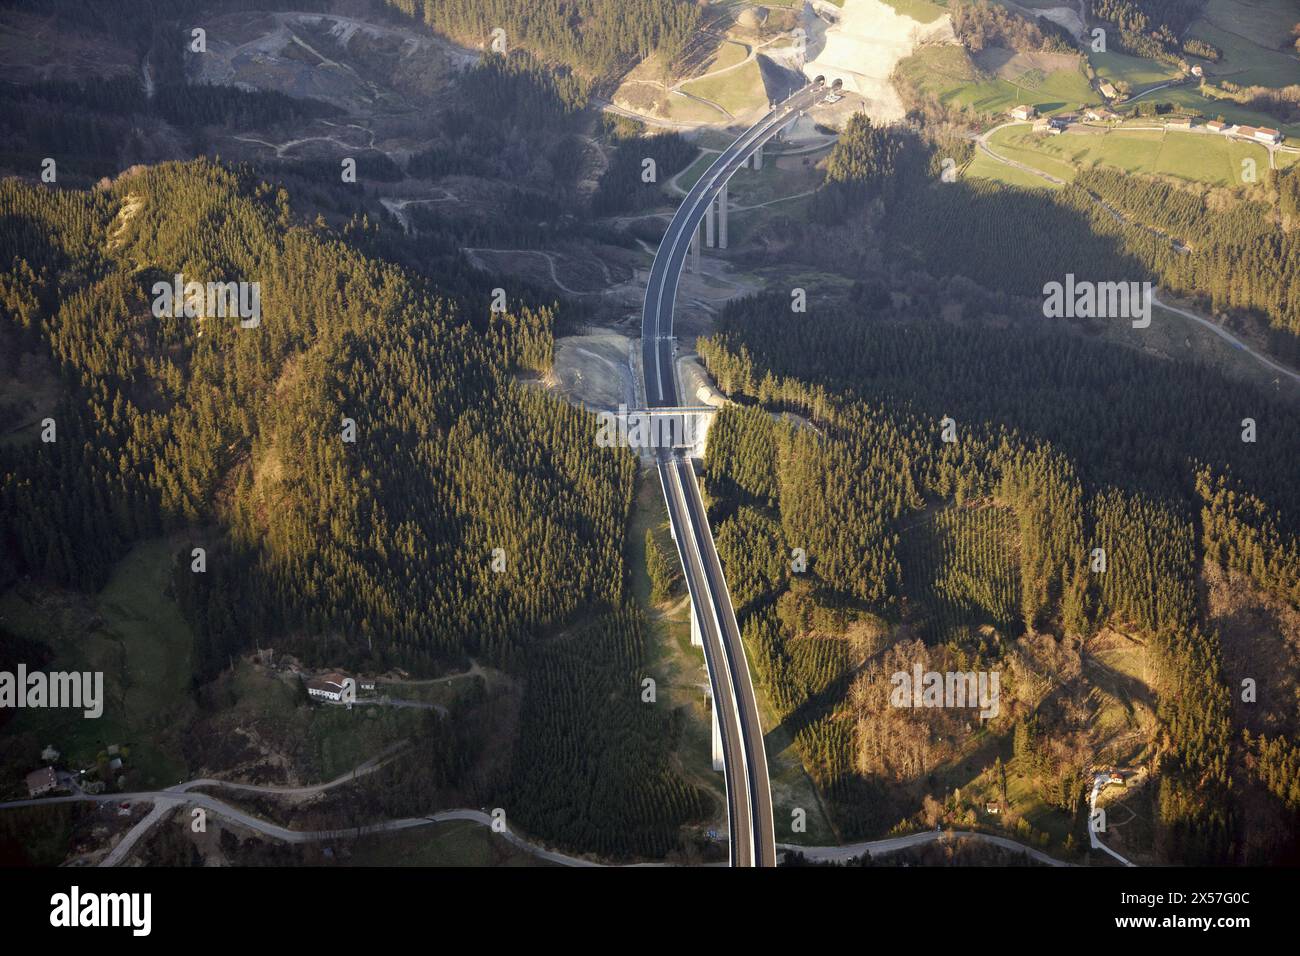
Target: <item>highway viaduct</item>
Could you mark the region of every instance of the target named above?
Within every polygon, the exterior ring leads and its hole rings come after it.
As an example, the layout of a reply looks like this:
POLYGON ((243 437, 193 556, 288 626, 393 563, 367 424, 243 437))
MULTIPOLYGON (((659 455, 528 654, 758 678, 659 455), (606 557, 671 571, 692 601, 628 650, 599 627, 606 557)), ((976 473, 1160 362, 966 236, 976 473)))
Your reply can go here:
MULTIPOLYGON (((737 621, 696 478, 689 447, 658 447, 654 452, 675 541, 691 601, 693 642, 703 644, 713 701, 715 767, 721 761, 727 793, 730 860, 732 866, 776 866, 776 853, 770 782, 757 703, 737 621)), ((713 204, 733 174, 770 138, 827 93, 820 79, 790 96, 737 138, 705 171, 678 208, 658 249, 649 276, 643 309, 642 358, 646 405, 651 409, 680 408, 675 371, 674 305, 682 270, 706 213, 712 218, 713 204)))

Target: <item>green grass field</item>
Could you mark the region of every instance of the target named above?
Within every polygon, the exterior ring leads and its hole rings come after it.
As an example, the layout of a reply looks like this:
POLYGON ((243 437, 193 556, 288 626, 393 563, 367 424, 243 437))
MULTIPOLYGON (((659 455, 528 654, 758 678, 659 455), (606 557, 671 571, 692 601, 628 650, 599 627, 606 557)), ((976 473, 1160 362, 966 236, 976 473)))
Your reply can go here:
POLYGON ((682 91, 717 104, 734 116, 766 106, 768 99, 757 60, 746 64, 721 75, 687 82, 680 87, 682 91))
POLYGON ((1294 0, 1205 0, 1202 13, 1203 19, 1216 23, 1229 29, 1244 40, 1269 50, 1276 50, 1285 44, 1297 19, 1297 11, 1294 0))
POLYGON ((717 157, 717 153, 709 152, 701 155, 685 170, 681 173, 677 180, 678 185, 684 190, 690 190, 717 157))
POLYGON ((1099 77, 1115 82, 1127 82, 1134 94, 1139 93, 1142 89, 1164 83, 1177 76, 1179 71, 1151 60, 1113 51, 1102 53, 1088 53, 1089 61, 1099 77))
POLYGON ((1063 187, 1021 169, 998 162, 980 150, 963 173, 965 177, 987 179, 1022 188, 1058 189, 1063 187))
POLYGON ((396 699, 418 701, 440 705, 449 708, 461 698, 473 691, 481 684, 492 686, 500 682, 500 673, 486 668, 484 676, 455 674, 433 681, 379 683, 374 694, 378 696, 386 696, 396 699))
POLYGON ((1080 69, 1063 69, 1047 72, 1037 69, 1028 69, 1008 80, 980 72, 962 46, 945 45, 926 47, 899 63, 897 69, 904 79, 919 90, 933 95, 946 105, 966 108, 988 116, 1003 113, 1018 104, 1032 104, 1045 114, 1054 114, 1086 104, 1098 103, 1102 97, 1090 88, 1080 69))
POLYGON ((81 712, 64 709, 19 710, 5 733, 36 743, 35 750, 5 755, 31 770, 39 760, 39 748, 51 743, 62 753, 65 766, 89 767, 110 743, 129 746, 127 768, 132 771, 131 785, 143 788, 175 784, 185 773, 180 734, 194 708, 189 696, 193 636, 168 593, 172 560, 179 546, 161 539, 139 544, 118 564, 107 586, 93 599, 58 591, 12 589, 0 597, 0 623, 11 632, 47 645, 54 654, 47 671, 101 671, 104 675, 104 715, 88 720, 81 712))
POLYGON ((1207 0, 1200 18, 1191 25, 1188 35, 1209 41, 1224 53, 1220 62, 1208 66, 1215 78, 1228 79, 1238 84, 1277 87, 1300 83, 1300 65, 1290 45, 1291 29, 1300 17, 1294 3, 1289 0, 1255 0, 1249 3, 1242 0, 1207 0))
POLYGON ((1078 167, 1052 154, 1048 145, 1048 139, 1059 140, 1064 136, 1050 137, 1032 132, 1028 126, 1014 126, 999 131, 990 138, 990 147, 995 152, 1009 159, 1043 171, 1067 182, 1072 182, 1078 167))
POLYGON ((719 46, 713 57, 706 66, 704 73, 715 72, 735 65, 743 61, 748 55, 748 48, 743 44, 728 40, 724 40, 719 46))
POLYGON ((1255 160, 1258 182, 1263 184, 1268 166, 1268 153, 1262 146, 1211 134, 1117 129, 1104 134, 1065 133, 1054 137, 1034 133, 1022 125, 1000 130, 990 138, 990 146, 1000 154, 1069 181, 1078 170, 1098 166, 1154 175, 1162 175, 1213 186, 1244 186, 1241 176, 1243 160, 1255 160))

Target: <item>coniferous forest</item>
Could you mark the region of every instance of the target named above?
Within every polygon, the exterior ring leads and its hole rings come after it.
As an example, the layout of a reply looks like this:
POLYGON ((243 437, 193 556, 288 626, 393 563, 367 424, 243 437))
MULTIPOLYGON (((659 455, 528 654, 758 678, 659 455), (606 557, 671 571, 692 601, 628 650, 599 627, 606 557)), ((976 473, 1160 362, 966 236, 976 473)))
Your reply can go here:
POLYGON ((1294 477, 1300 434, 1290 399, 1199 365, 1163 361, 1032 317, 1032 302, 1045 283, 1077 270, 1098 281, 1149 278, 1215 308, 1257 317, 1279 355, 1295 355, 1292 173, 1274 177, 1269 203, 1239 200, 1226 208, 1152 178, 1090 169, 1054 196, 983 183, 940 183, 937 160, 954 149, 899 128, 879 129, 861 114, 850 120, 826 163, 827 175, 790 250, 860 277, 849 294, 794 311, 786 295, 765 295, 729 305, 699 351, 720 388, 741 405, 724 411, 712 429, 706 481, 751 660, 812 778, 827 796, 840 838, 879 833, 914 808, 896 784, 918 775, 931 785, 961 730, 877 708, 886 674, 922 656, 933 664, 1008 674, 1012 703, 988 724, 1037 783, 1042 801, 1065 812, 1083 841, 1089 754, 1062 746, 1073 726, 1070 680, 1041 697, 1044 674, 1079 673, 1093 638, 1129 634, 1150 661, 1161 745, 1150 760, 1155 847, 1169 858, 1193 863, 1256 860, 1259 825, 1274 843, 1263 859, 1290 858, 1296 851, 1289 782, 1296 715, 1263 717, 1237 701, 1246 671, 1226 648, 1207 599, 1206 565, 1234 576, 1235 585, 1295 606, 1300 572, 1300 507, 1294 477), (1233 793, 1271 793, 1273 825, 1243 818, 1233 793), (889 642, 899 632, 916 634, 926 647, 889 642), (954 300, 968 321, 951 321, 954 300))
MULTIPOLYGON (((56 440, 15 443, 1 452, 0 537, 4 542, 3 584, 32 578, 93 593, 133 543, 162 534, 181 539, 172 587, 196 637, 193 680, 201 684, 253 647, 273 646, 308 660, 374 671, 399 666, 426 673, 470 657, 520 675, 549 666, 537 642, 591 607, 622 608, 627 574, 623 554, 635 464, 628 452, 595 448, 593 417, 521 382, 551 364, 553 307, 515 299, 493 312, 491 283, 465 275, 447 285, 367 257, 328 228, 295 222, 287 194, 250 172, 201 161, 139 169, 91 190, 52 190, 7 179, 0 187, 3 258, 15 265, 4 281, 4 352, 57 368, 63 398, 46 410, 56 440), (189 281, 223 281, 235 275, 261 284, 261 319, 255 329, 228 318, 155 318, 152 289, 177 273, 189 281), (192 573, 190 544, 206 550, 206 572, 192 573)), ((708 803, 668 771, 657 748, 602 749, 602 786, 635 777, 649 815, 634 833, 600 820, 600 813, 631 813, 627 803, 593 794, 589 826, 605 827, 605 836, 574 829, 541 808, 572 785, 559 742, 575 725, 546 723, 554 713, 529 693, 522 720, 541 763, 519 765, 508 792, 538 808, 534 832, 605 854, 660 853, 674 845, 679 823, 702 813, 708 803)), ((603 678, 630 693, 625 731, 657 740, 647 709, 636 706, 635 668, 642 652, 635 614, 623 611, 589 631, 597 649, 612 641, 578 700, 603 678)), ((540 680, 535 693, 553 695, 563 688, 540 680)))
MULTIPOLYGON (((88 634, 112 633, 100 615, 132 554, 165 544, 166 578, 147 599, 174 608, 185 642, 176 773, 231 767, 252 689, 290 695, 279 728, 247 718, 258 734, 287 736, 324 711, 329 733, 291 743, 313 781, 340 772, 351 711, 312 706, 302 681, 257 684, 277 655, 314 672, 337 668, 435 687, 414 721, 387 711, 363 739, 404 749, 330 807, 351 826, 457 806, 505 807, 512 827, 538 842, 611 861, 717 858, 718 780, 683 762, 702 726, 687 706, 647 706, 643 680, 664 675, 669 613, 685 596, 679 559, 661 526, 643 531, 648 608, 637 600, 638 459, 627 449, 599 447, 595 415, 556 394, 566 335, 637 319, 605 294, 638 278, 671 204, 665 184, 700 156, 700 140, 601 111, 622 78, 647 60, 668 79, 718 13, 688 0, 373 0, 364 16, 459 51, 406 83, 382 123, 312 96, 197 82, 183 42, 195 16, 270 15, 260 0, 9 0, 19 14, 90 24, 128 54, 125 72, 0 84, 0 385, 0 504, 0 602, 16 595, 59 627, 83 611, 88 634), (177 315, 158 299, 175 282, 256 284, 256 317, 177 315), (335 148, 356 153, 360 182, 341 183, 335 148), (550 269, 497 275, 494 254, 550 269), (40 181, 44 158, 58 157, 59 180, 40 181)), ((1266 171, 1257 191, 1200 193, 1152 176, 1091 167, 1055 191, 939 177, 975 154, 973 141, 913 123, 880 126, 858 113, 840 129, 815 192, 742 205, 728 269, 806 274, 807 311, 793 311, 787 288, 731 300, 705 319, 697 357, 728 401, 712 421, 703 471, 705 499, 771 741, 789 740, 837 842, 869 840, 944 824, 1006 832, 1025 845, 1086 859, 1089 785, 1101 766, 1139 767, 1150 858, 1182 864, 1300 861, 1300 720, 1286 647, 1261 649, 1260 633, 1300 610, 1300 421, 1288 392, 1109 341, 1091 324, 1042 318, 1042 287, 1071 273, 1096 281, 1149 281, 1300 365, 1300 166, 1266 171), (932 670, 1001 674, 1002 705, 991 717, 890 706, 890 679, 921 660, 932 670), (1122 744, 1091 748, 1090 730, 1110 720, 1122 744), (1009 818, 1009 790, 1043 811, 1009 818)), ((1093 0, 1089 16, 1117 28, 1117 47, 1170 64, 1182 61, 1201 0, 1093 0)), ((979 0, 949 6, 961 42, 1031 55, 1075 50, 1069 31, 979 0)), ((0 620, 0 667, 52 662, 67 647, 13 632, 0 620)), ((0 739, 0 769, 29 771, 40 748, 29 731, 0 739)), ((148 852, 186 862, 186 846, 170 837, 148 852)), ((328 0, 295 0, 294 12, 339 12, 328 0)))
MULTIPOLYGON (((1125 349, 1025 328, 965 330, 940 321, 900 323, 853 312, 793 314, 784 295, 733 303, 700 351, 717 381, 742 407, 724 411, 712 429, 706 479, 719 525, 717 535, 756 672, 798 742, 805 765, 829 796, 842 835, 874 834, 899 812, 858 757, 868 721, 854 729, 855 662, 835 633, 867 634, 846 646, 867 658, 879 651, 880 632, 900 620, 966 668, 1011 666, 1018 636, 1042 632, 1081 640, 1110 627, 1141 634, 1155 664, 1166 750, 1159 759, 1159 810, 1165 850, 1181 860, 1234 860, 1237 836, 1227 792, 1234 784, 1274 781, 1290 756, 1275 737, 1251 745, 1233 716, 1218 637, 1205 621, 1197 571, 1207 557, 1244 576, 1260 589, 1292 601, 1300 574, 1294 481, 1295 417, 1281 400, 1210 373, 1150 360, 1125 349), (1242 443, 1240 419, 1249 414, 1269 423, 1270 442, 1242 443), (797 574, 779 555, 805 551, 807 570, 797 574), (819 645, 845 656, 836 664, 806 651, 819 645), (1097 548, 1105 552, 1104 572, 1092 567, 1097 548), (956 441, 943 441, 944 422, 954 425, 956 441)), ((1004 730, 1029 716, 1003 710, 1004 730)), ((1081 789, 1085 767, 1052 767, 1053 774, 1073 770, 1081 789)))

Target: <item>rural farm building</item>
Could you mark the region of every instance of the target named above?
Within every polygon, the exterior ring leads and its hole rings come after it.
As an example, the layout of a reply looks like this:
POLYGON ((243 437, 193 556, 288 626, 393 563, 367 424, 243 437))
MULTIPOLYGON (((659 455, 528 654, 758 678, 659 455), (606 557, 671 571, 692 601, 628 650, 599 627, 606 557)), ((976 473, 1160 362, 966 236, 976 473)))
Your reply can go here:
POLYGON ((341 701, 345 682, 349 678, 334 671, 308 680, 306 684, 308 694, 311 698, 335 702, 341 701))

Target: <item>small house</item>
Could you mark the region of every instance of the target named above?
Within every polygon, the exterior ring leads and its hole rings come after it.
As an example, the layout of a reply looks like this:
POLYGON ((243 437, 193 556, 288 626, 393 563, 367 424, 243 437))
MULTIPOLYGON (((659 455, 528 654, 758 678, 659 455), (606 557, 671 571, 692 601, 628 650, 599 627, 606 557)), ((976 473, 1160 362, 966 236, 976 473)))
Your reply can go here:
POLYGON ((1027 121, 1037 116, 1037 111, 1034 106, 1021 104, 1016 106, 1010 111, 1010 115, 1016 120, 1027 121))
POLYGON ((58 789, 59 785, 56 774, 52 767, 46 767, 27 774, 25 781, 30 797, 35 798, 58 789))
POLYGON ((1278 144, 1283 140, 1283 135, 1279 130, 1261 127, 1254 130, 1253 138, 1259 141, 1274 145, 1278 144))
POLYGON ((1207 130, 1214 133, 1223 133, 1232 127, 1231 125, 1225 122, 1217 120, 1210 120, 1205 125, 1207 130))
POLYGON ((1100 81, 1098 89, 1107 100, 1112 100, 1118 97, 1118 90, 1108 81, 1100 81))

